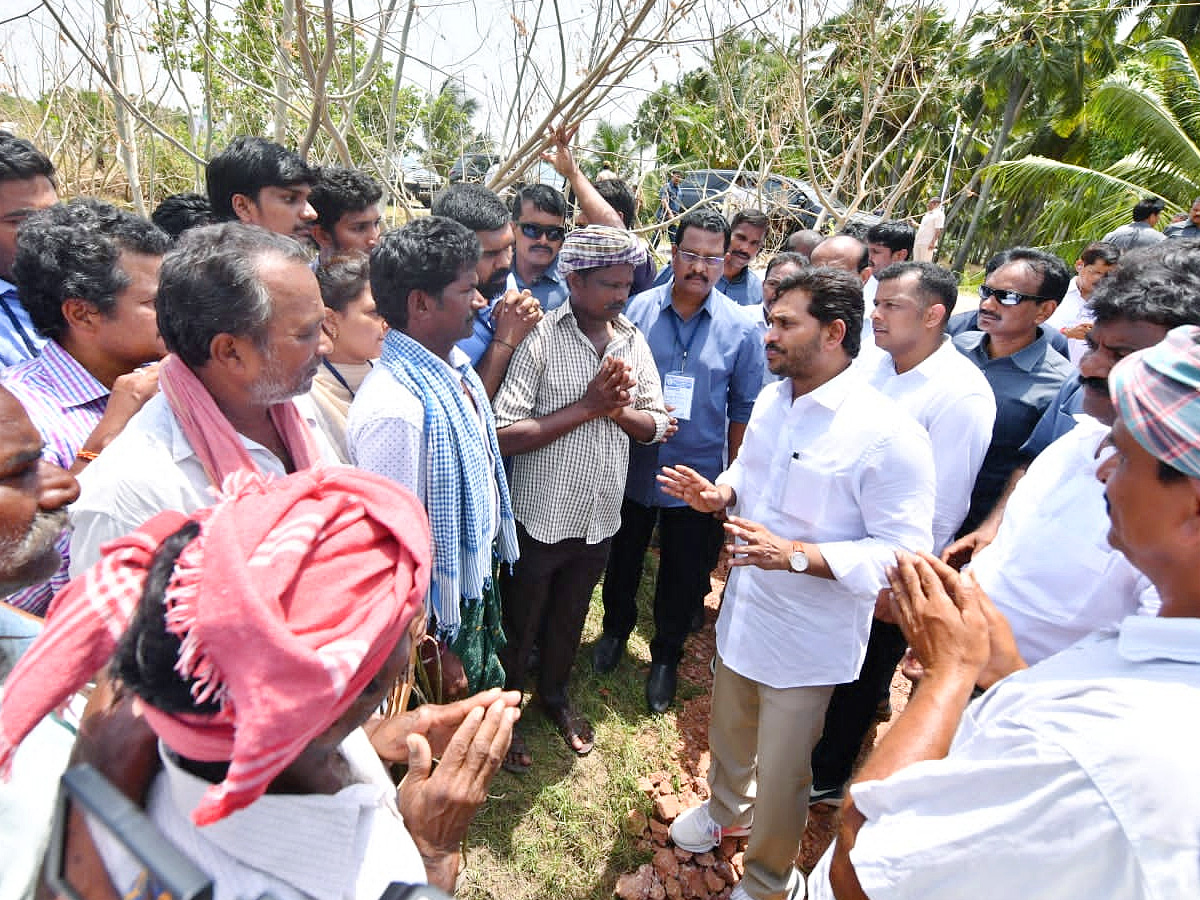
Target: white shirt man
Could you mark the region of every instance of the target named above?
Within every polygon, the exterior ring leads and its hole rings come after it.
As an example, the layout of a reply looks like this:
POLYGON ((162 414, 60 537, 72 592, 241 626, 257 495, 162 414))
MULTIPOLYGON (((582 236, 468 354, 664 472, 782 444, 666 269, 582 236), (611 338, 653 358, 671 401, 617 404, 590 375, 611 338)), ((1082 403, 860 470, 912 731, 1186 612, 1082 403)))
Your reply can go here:
POLYGON ((681 815, 671 827, 671 838, 682 849, 703 852, 727 835, 750 833, 743 878, 730 900, 801 896, 803 889, 794 865, 801 839, 811 778, 809 762, 834 684, 855 679, 864 656, 875 597, 898 547, 931 547, 935 480, 929 435, 897 405, 868 386, 850 366, 860 334, 861 280, 845 272, 817 266, 801 273, 776 298, 765 350, 770 370, 787 378, 766 387, 757 400, 738 459, 713 483, 686 467, 663 469, 662 486, 702 512, 733 507, 727 530, 734 568, 717 625, 717 661, 710 732, 712 800, 681 815))
POLYGON ((914 241, 914 261, 931 262, 934 256, 935 249, 945 225, 945 214, 940 197, 929 200, 927 211, 921 218, 914 241))

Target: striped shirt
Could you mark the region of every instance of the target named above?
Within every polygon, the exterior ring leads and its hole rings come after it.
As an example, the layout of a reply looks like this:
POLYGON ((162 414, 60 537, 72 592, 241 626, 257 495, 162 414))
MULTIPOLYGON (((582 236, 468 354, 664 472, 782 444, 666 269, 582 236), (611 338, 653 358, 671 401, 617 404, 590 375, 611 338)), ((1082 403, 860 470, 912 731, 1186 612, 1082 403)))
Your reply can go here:
MULTIPOLYGON (((44 441, 43 458, 65 469, 71 469, 78 451, 102 418, 111 393, 53 339, 45 344, 40 356, 7 368, 2 375, 3 384, 20 402, 44 441)), ((65 532, 55 542, 63 561, 58 571, 48 582, 28 587, 12 595, 6 601, 19 608, 40 615, 44 613, 54 595, 68 580, 69 534, 65 532)))
MULTIPOLYGON (((544 447, 513 457, 511 483, 514 515, 535 540, 548 544, 572 538, 595 544, 610 537, 618 530, 629 457, 629 437, 613 419, 603 416, 580 425, 544 447)), ((602 360, 591 340, 579 330, 569 301, 548 314, 519 346, 493 403, 498 430, 523 419, 544 417, 582 399, 602 360)), ((636 385, 631 408, 649 413, 655 421, 654 441, 660 440, 668 425, 657 368, 644 336, 623 315, 613 322, 613 337, 603 354, 629 362, 636 385)))

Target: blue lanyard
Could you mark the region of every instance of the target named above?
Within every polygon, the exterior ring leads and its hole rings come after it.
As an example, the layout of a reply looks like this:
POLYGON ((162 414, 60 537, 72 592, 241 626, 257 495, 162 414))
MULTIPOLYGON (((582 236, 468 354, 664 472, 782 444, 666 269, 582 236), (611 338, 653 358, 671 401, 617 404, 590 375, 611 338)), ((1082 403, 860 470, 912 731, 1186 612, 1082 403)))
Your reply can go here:
POLYGON ((17 318, 10 306, 6 295, 0 293, 0 302, 15 331, 21 338, 26 347, 29 354, 34 357, 38 356, 38 350, 29 337, 21 322, 17 318))
POLYGON ((678 313, 673 310, 669 318, 673 326, 676 344, 682 349, 682 356, 680 368, 681 372, 685 370, 691 347, 700 329, 701 323, 699 319, 701 315, 702 311, 698 311, 695 316, 696 322, 687 343, 683 343, 678 313))
POLYGON ((322 363, 338 382, 350 395, 352 399, 355 397, 355 392, 352 390, 342 374, 326 358, 322 358, 322 363))

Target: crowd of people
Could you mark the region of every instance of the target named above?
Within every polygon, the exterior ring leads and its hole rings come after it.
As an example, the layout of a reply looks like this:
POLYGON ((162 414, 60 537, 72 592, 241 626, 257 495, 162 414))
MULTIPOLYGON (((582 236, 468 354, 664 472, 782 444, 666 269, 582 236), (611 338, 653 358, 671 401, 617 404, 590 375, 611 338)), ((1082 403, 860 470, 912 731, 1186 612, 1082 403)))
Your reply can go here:
MULTIPOLYGON (((603 629, 589 660, 599 675, 622 666, 649 544, 659 547, 645 704, 652 715, 672 708, 686 637, 701 626, 713 570, 727 565, 712 664, 709 797, 669 826, 678 849, 702 855, 733 835, 748 838, 734 900, 815 897, 1200 897, 1200 783, 1186 758, 1200 729, 1187 711, 1200 689, 1200 318, 1200 201, 1167 237, 1155 230, 1162 200, 1139 201, 1130 224, 1085 247, 1074 269, 1043 249, 1009 247, 987 263, 976 309, 957 313, 959 278, 932 262, 945 220, 935 199, 918 229, 894 220, 830 235, 799 230, 757 271, 772 224, 757 208, 680 210, 673 178, 655 214, 671 248, 661 269, 638 232, 635 194, 613 173, 587 180, 558 128, 545 156, 571 187, 520 186, 507 203, 482 185, 454 184, 435 197, 430 214, 385 231, 380 186, 361 170, 319 167, 263 137, 239 137, 207 164, 207 193, 167 197, 148 221, 95 198, 59 198, 52 161, 28 141, 0 132, 0 622, 5 678, 0 699, 0 829, 5 853, 0 896, 22 896, 34 884, 67 754, 100 767, 215 884, 217 897, 376 897, 393 881, 455 887, 462 837, 499 767, 520 775, 537 766, 518 722, 525 689, 574 755, 592 752, 597 736, 571 700, 585 616, 602 579, 603 629), (840 833, 807 882, 795 866, 810 804, 841 805, 840 833), (890 686, 898 664, 916 685, 910 703, 859 771, 854 766, 875 719, 890 717, 890 686), (438 695, 406 703, 415 663, 441 673, 438 695), (86 699, 77 740, 55 711, 86 699), (398 789, 387 766, 408 766, 398 789)), ((137 865, 108 834, 71 829, 70 875, 94 897, 153 896, 137 865)))

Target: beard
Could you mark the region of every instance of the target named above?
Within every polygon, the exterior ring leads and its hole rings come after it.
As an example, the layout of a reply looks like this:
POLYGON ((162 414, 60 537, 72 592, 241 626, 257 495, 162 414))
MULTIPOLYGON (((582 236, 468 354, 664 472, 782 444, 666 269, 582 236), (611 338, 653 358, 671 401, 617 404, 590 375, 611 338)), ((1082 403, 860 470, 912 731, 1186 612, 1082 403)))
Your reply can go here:
POLYGON ((0 582, 0 595, 6 595, 49 578, 61 563, 61 558, 55 550, 55 542, 67 527, 68 519, 66 509, 50 511, 39 511, 34 517, 26 533, 19 539, 0 542, 0 582))
POLYGON ((479 292, 489 304, 504 292, 506 286, 508 274, 508 270, 501 269, 492 275, 487 282, 480 284, 477 288, 479 292))

